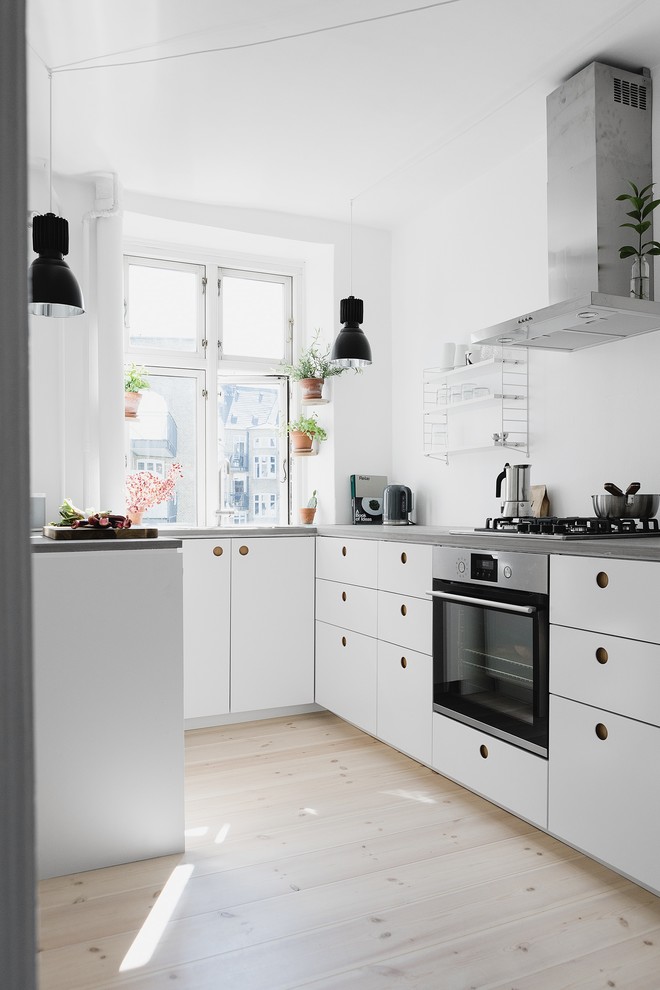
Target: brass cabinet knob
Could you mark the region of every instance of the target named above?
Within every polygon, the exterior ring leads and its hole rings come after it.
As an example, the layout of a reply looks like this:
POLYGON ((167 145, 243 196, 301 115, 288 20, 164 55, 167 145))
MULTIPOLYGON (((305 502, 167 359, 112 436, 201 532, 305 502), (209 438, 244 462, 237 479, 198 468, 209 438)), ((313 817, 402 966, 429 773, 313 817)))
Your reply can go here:
POLYGON ((608 737, 608 730, 606 726, 602 723, 598 723, 595 727, 595 732, 597 736, 600 740, 606 740, 608 737))
POLYGON ((342 556, 346 557, 347 553, 347 548, 346 546, 342 546, 342 551, 341 549, 342 556))
POLYGON ((488 749, 486 745, 482 744, 479 749, 480 754, 483 759, 484 759, 488 758, 489 754, 489 753, 488 749))
POLYGON ((341 641, 343 647, 345 647, 347 644, 347 640, 346 636, 342 636, 341 641))
POLYGON ((401 553, 401 561, 404 565, 407 561, 407 555, 405 551, 401 553))
POLYGON ((596 649, 595 656, 599 664, 606 664, 609 658, 608 651, 604 647, 600 647, 596 649))
POLYGON ((400 611, 402 616, 406 616, 407 614, 407 607, 404 603, 403 605, 402 603, 400 611))
POLYGON ((347 595, 345 591, 342 591, 341 596, 342 601, 345 602, 346 602, 347 598, 347 595))
POLYGON ((599 588, 604 588, 608 587, 609 582, 609 578, 606 572, 600 571, 596 577, 596 582, 599 588))
POLYGON ((222 556, 223 552, 223 548, 220 546, 215 546, 213 549, 213 554, 217 557, 222 556))
POLYGON ((400 662, 402 668, 405 669, 407 668, 408 662, 405 656, 402 656, 400 662))
POLYGON ((249 547, 245 545, 241 545, 239 548, 239 554, 243 556, 247 555, 249 552, 249 547))

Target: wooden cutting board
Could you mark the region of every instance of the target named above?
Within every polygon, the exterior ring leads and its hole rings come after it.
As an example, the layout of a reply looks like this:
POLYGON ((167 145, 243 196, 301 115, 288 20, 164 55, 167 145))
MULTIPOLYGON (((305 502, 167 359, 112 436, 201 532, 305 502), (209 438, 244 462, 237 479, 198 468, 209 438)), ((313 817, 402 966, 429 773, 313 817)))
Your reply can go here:
POLYGON ((149 539, 158 537, 158 529, 154 527, 135 526, 125 529, 100 528, 88 526, 74 529, 70 527, 46 525, 43 529, 43 536, 56 540, 105 539, 149 539))

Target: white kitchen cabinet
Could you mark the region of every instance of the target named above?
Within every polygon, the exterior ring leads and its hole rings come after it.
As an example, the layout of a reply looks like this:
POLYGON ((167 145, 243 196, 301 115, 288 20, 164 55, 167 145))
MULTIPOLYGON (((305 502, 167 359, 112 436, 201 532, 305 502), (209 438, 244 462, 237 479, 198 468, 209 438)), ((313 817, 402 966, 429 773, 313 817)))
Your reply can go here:
POLYGON ((550 692, 554 694, 656 725, 660 725, 660 645, 555 625, 550 628, 550 692))
POLYGON ((371 539, 339 539, 332 537, 317 537, 317 558, 316 573, 318 578, 366 587, 376 588, 378 573, 377 566, 379 542, 371 539))
POLYGON ((316 611, 317 619, 358 632, 375 637, 377 633, 377 617, 378 597, 375 589, 333 581, 317 580, 316 585, 316 611))
POLYGON ((660 568, 656 562, 557 555, 552 555, 550 563, 550 622, 660 644, 660 568))
POLYGON ((377 695, 377 644, 375 639, 322 621, 316 622, 316 702, 324 707, 372 735, 376 735, 377 727, 376 715, 377 695))
POLYGON ((660 893, 660 857, 658 853, 658 822, 660 818, 660 728, 564 698, 552 696, 550 703, 550 770, 549 831, 637 881, 660 893))
POLYGON ((315 540, 308 537, 232 538, 231 637, 231 665, 230 708, 233 713, 307 704, 314 701, 314 578, 315 540))
POLYGON ((548 762, 544 759, 439 713, 433 713, 433 768, 441 773, 535 825, 545 829, 548 821, 548 762))
POLYGON ((187 719, 224 714, 230 711, 230 611, 231 589, 231 539, 195 539, 184 540, 183 563, 184 670, 184 714, 187 719))
POLYGON ((378 738, 426 765, 430 765, 432 757, 432 657, 385 642, 379 641, 378 647, 377 696, 377 715, 376 734, 378 738))
POLYGON ((432 559, 433 547, 430 545, 384 541, 379 545, 378 560, 378 589, 385 591, 401 593, 423 599, 432 588, 432 559))
POLYGON ((60 876, 184 851, 184 814, 182 576, 182 555, 176 548, 94 549, 85 548, 33 553, 34 698, 37 850, 38 877, 60 876))
POLYGON ((378 591, 378 638, 419 652, 432 654, 432 602, 428 599, 423 600, 410 595, 378 591))

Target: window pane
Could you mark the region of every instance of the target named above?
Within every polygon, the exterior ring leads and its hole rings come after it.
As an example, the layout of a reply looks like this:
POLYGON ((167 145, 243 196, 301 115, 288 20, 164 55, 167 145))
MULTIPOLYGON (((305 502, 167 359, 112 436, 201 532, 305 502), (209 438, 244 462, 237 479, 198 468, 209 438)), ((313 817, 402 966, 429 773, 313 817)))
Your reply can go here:
POLYGON ((125 420, 127 427, 127 450, 126 455, 127 475, 140 471, 148 471, 160 478, 166 478, 174 462, 180 464, 183 477, 177 477, 173 500, 163 502, 147 509, 142 521, 154 525, 172 523, 197 525, 197 416, 196 405, 197 379, 191 377, 171 376, 149 373, 150 388, 143 392, 137 418, 125 420))
POLYGON ((219 383, 218 396, 218 431, 220 482, 220 506, 224 524, 288 523, 288 469, 284 470, 282 463, 288 456, 287 438, 280 430, 286 419, 286 380, 272 377, 242 379, 238 376, 232 377, 223 376, 219 383))
POLYGON ((129 263, 128 268, 128 305, 127 316, 130 346, 149 349, 195 352, 198 347, 198 324, 200 296, 199 271, 190 265, 186 270, 129 263))
POLYGON ((280 360, 284 354, 286 331, 289 312, 287 302, 288 286, 280 282, 223 275, 222 283, 222 321, 223 355, 280 360))

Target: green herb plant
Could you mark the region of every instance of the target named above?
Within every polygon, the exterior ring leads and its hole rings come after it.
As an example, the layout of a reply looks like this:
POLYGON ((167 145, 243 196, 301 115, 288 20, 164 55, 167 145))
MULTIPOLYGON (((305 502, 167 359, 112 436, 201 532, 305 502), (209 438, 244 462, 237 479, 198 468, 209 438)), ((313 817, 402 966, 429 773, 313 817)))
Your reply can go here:
POLYGON ((652 195, 653 182, 640 190, 629 179, 629 184, 633 190, 632 194, 624 193, 616 197, 617 201, 628 201, 634 208, 626 214, 635 222, 627 222, 620 224, 620 227, 631 228, 638 236, 637 246, 629 245, 622 246, 619 250, 620 259, 635 257, 641 260, 643 255, 660 255, 660 242, 652 240, 643 243, 643 236, 651 226, 650 215, 660 203, 660 199, 653 200, 652 195))
POLYGON ((318 503, 317 496, 317 490, 313 490, 312 494, 310 498, 307 503, 307 508, 317 508, 318 503))
POLYGON ((124 387, 126 392, 138 392, 148 389, 150 386, 144 366, 139 368, 133 363, 125 369, 124 378, 124 387))
POLYGON ((301 414, 296 420, 292 421, 287 424, 287 429, 288 433, 295 432, 303 433, 312 438, 322 441, 327 439, 327 432, 319 425, 315 413, 310 417, 306 417, 301 414))
POLYGON ((319 342, 320 329, 316 329, 311 345, 302 351, 296 363, 291 365, 284 365, 283 370, 295 381, 306 379, 323 379, 342 374, 346 368, 330 363, 330 357, 331 349, 329 345, 323 351, 319 342))

